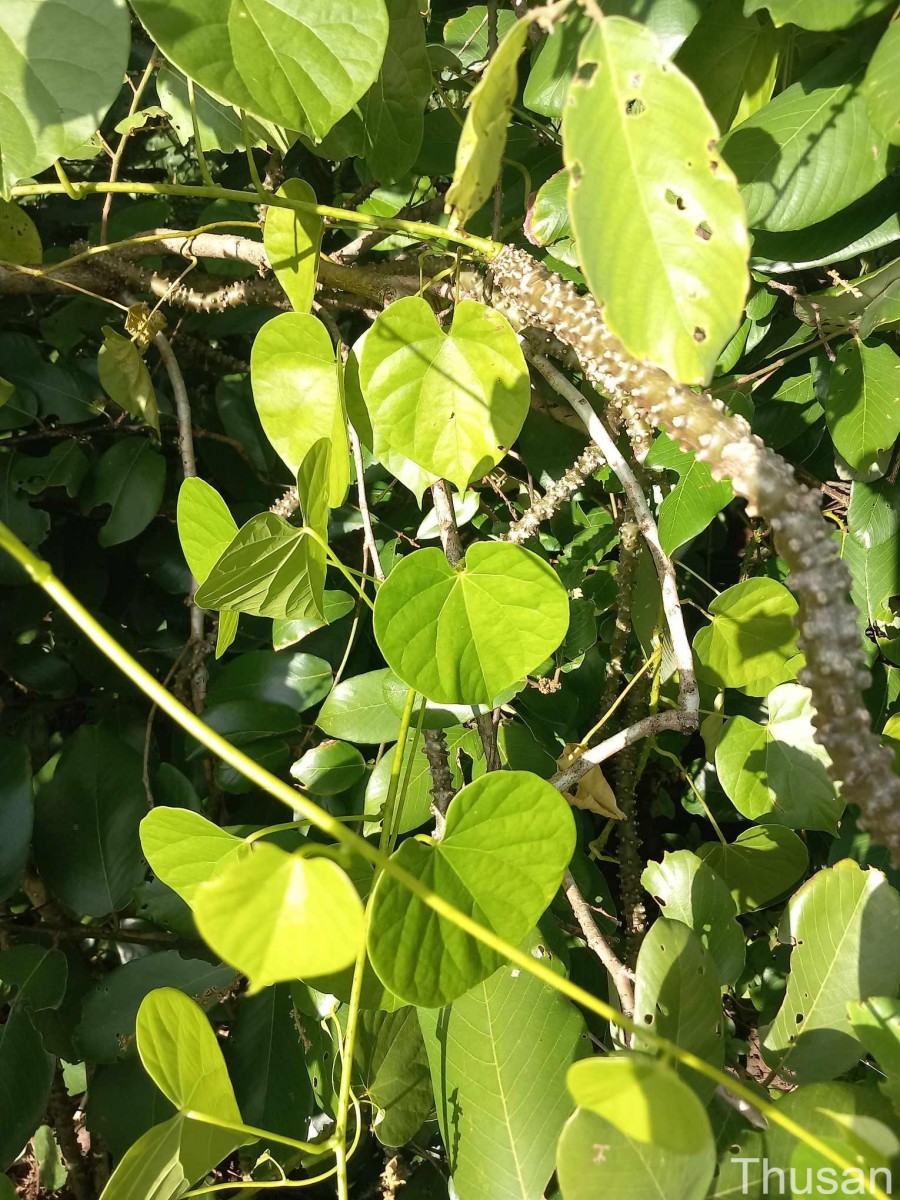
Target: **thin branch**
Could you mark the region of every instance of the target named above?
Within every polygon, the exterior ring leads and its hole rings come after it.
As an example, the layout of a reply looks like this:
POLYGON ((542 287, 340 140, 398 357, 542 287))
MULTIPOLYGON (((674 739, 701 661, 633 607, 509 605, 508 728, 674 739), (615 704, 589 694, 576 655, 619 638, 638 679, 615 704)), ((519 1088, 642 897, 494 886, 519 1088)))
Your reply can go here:
POLYGON ((28 925, 14 919, 0 919, 0 927, 15 933, 30 935, 44 934, 76 941, 90 940, 114 943, 146 945, 187 946, 197 947, 199 939, 189 940, 167 932, 151 930, 108 930, 98 925, 87 925, 61 920, 48 920, 42 916, 41 924, 37 925, 28 925))
MULTIPOLYGON (((147 65, 135 89, 126 119, 130 120, 137 112, 142 98, 154 71, 159 64, 156 48, 152 48, 147 65)), ((127 125, 120 139, 112 160, 109 179, 112 184, 117 180, 127 143, 134 131, 133 127, 127 125)), ((106 242, 108 222, 114 195, 111 191, 106 195, 101 215, 100 234, 100 242, 106 242)))
POLYGON ((68 1173, 67 1186, 75 1200, 91 1200, 93 1193, 91 1173, 86 1159, 79 1144, 76 1127, 76 1105, 68 1095, 63 1076, 62 1064, 58 1062, 55 1072, 48 1103, 47 1116, 56 1135, 63 1161, 68 1173))
POLYGON ((430 791, 432 798, 431 811, 435 820, 434 840, 440 840, 444 832, 446 811, 455 794, 449 764, 449 757, 444 730, 425 730, 424 732, 424 742, 423 751, 428 762, 432 784, 430 791))
POLYGON ((381 564, 373 530, 370 512, 365 489, 364 467, 361 444, 355 430, 351 424, 348 428, 351 447, 356 471, 358 502, 363 523, 364 539, 370 555, 375 576, 382 583, 385 579, 385 574, 381 564))
POLYGON ((537 534, 540 525, 551 518, 584 484, 586 480, 605 463, 605 456, 592 441, 561 478, 550 485, 542 498, 534 502, 529 510, 511 525, 504 539, 514 544, 521 544, 537 534))
POLYGON ((615 987, 623 1014, 630 1017, 634 1011, 634 988, 632 974, 625 965, 617 956, 594 920, 591 910, 571 873, 567 870, 562 886, 576 920, 588 946, 605 967, 615 987))

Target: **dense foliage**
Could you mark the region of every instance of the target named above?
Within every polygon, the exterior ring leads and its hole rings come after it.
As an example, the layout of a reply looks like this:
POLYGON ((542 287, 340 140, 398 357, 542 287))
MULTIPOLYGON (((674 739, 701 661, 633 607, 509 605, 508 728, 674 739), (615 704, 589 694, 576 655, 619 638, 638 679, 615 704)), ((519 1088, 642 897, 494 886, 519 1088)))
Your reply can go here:
POLYGON ((889 0, 608 0, 492 0, 5 0, 0 9, 0 891, 0 1196, 166 1200, 224 1190, 412 1200, 636 1200, 833 1193, 887 1196, 900 1158, 900 778, 900 499, 900 257, 900 17, 889 0))

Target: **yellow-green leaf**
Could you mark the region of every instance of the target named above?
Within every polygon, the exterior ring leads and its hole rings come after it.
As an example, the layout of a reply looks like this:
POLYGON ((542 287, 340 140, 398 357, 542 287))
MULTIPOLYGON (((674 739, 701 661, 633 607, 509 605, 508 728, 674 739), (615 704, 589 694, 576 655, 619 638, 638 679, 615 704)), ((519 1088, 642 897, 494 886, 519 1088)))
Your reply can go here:
MULTIPOLYGON (((310 313, 315 290, 323 228, 322 218, 316 214, 269 206, 266 211, 264 230, 264 245, 269 262, 278 280, 288 297, 295 312, 310 313)), ((292 200, 303 201, 314 204, 317 200, 311 185, 300 179, 288 179, 275 195, 292 200)))

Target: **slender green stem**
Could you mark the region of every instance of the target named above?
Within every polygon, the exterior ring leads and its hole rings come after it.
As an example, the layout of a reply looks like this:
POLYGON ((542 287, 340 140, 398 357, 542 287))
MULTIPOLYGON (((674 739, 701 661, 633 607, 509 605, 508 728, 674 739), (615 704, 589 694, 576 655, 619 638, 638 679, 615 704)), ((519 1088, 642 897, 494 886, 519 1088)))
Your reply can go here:
MULTIPOLYGON (((384 218, 373 214, 303 201, 266 193, 266 203, 270 206, 319 215, 336 225, 352 225, 407 234, 419 240, 448 242, 466 247, 474 253, 489 260, 503 248, 494 241, 429 223, 396 218, 384 218)), ((255 205, 260 203, 259 193, 213 185, 189 185, 127 181, 108 182, 98 181, 73 183, 66 179, 66 183, 21 185, 11 189, 11 198, 22 198, 63 193, 76 200, 99 194, 166 195, 212 200, 218 199, 255 205)), ((61 179, 66 178, 59 167, 61 179)))
POLYGON ((274 1141, 299 1150, 307 1154, 316 1156, 328 1153, 334 1149, 333 1138, 317 1143, 306 1142, 240 1122, 233 1122, 219 1116, 213 1116, 192 1110, 185 1113, 187 1118, 196 1122, 244 1134, 255 1139, 260 1138, 274 1141))
MULTIPOLYGON (((346 1135, 350 1106, 353 1063, 359 1020, 362 986, 367 958, 367 941, 372 908, 370 893, 366 907, 365 930, 356 958, 347 1012, 346 1030, 342 1045, 342 1066, 334 1133, 338 1200, 349 1200, 347 1161, 355 1148, 356 1138, 350 1151, 346 1151, 346 1135)), ((357 1111, 357 1140, 361 1122, 357 1111)))
POLYGON ((274 833, 288 831, 299 831, 299 823, 295 821, 291 821, 267 826, 252 833, 243 839, 248 846, 261 838, 267 837, 274 833))
POLYGON ((363 601, 374 611, 374 603, 356 581, 350 571, 333 552, 325 539, 313 529, 305 525, 298 531, 309 536, 322 547, 329 561, 340 571, 363 601))
MULTIPOLYGON (((747 1101, 769 1120, 843 1170, 852 1169, 855 1165, 829 1144, 802 1127, 783 1112, 782 1106, 761 1100, 751 1088, 691 1052, 633 1022, 611 1006, 460 911, 413 874, 338 821, 304 795, 291 788, 222 737, 176 699, 117 642, 53 573, 48 563, 38 557, 0 521, 0 545, 61 608, 92 643, 182 729, 264 791, 298 813, 337 842, 391 876, 433 912, 508 961, 587 1010, 652 1044, 658 1053, 666 1054, 747 1101)), ((889 1200, 887 1193, 868 1178, 864 1186, 878 1200, 889 1200)))
POLYGON ((398 835, 399 826, 405 804, 416 753, 423 726, 426 709, 426 702, 423 696, 420 708, 413 739, 406 765, 403 781, 401 785, 399 795, 392 816, 388 848, 389 852, 393 851, 398 835))
POLYGON ((187 82, 189 102, 195 146, 201 177, 205 186, 215 187, 203 149, 199 129, 199 122, 193 82, 189 77, 187 82))
POLYGON ((250 178, 259 197, 263 202, 267 202, 268 195, 259 174, 253 154, 253 146, 246 114, 244 110, 240 110, 240 117, 250 178))

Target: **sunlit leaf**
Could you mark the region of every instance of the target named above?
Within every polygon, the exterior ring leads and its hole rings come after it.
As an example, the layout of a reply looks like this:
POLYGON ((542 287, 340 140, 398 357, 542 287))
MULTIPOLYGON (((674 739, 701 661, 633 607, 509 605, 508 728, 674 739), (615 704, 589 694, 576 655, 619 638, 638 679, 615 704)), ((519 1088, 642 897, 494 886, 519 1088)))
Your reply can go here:
MULTIPOLYGON (((267 209, 264 230, 264 245, 269 263, 296 313, 310 313, 315 292, 320 247, 323 233, 323 220, 316 214, 297 211, 270 205, 267 209)), ((315 204, 316 196, 311 186, 302 179, 288 179, 275 194, 289 199, 315 204)))

